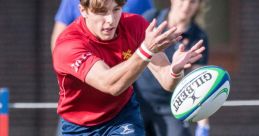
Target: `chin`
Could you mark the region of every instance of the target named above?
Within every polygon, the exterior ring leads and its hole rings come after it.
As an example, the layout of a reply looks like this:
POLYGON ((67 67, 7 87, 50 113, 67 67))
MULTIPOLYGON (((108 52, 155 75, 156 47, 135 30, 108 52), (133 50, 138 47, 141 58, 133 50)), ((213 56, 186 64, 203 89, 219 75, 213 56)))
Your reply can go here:
POLYGON ((113 37, 108 36, 104 36, 99 38, 102 39, 100 40, 107 41, 113 39, 113 37))
POLYGON ((99 38, 104 41, 111 40, 114 38, 114 34, 112 35, 104 35, 99 38))

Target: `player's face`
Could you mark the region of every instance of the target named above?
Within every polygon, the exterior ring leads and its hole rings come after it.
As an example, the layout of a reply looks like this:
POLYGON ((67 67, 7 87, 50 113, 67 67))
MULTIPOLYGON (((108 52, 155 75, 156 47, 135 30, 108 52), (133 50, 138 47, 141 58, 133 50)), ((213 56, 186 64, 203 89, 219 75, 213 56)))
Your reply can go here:
POLYGON ((122 11, 122 7, 118 6, 118 4, 113 0, 108 0, 105 5, 105 10, 101 11, 97 13, 94 13, 89 10, 87 11, 83 11, 85 12, 85 16, 86 24, 88 28, 95 36, 101 40, 109 40, 113 39, 116 35, 116 31, 118 24, 119 23, 122 11))
POLYGON ((172 4, 172 8, 174 12, 178 17, 178 18, 182 20, 182 19, 184 20, 185 19, 190 20, 196 13, 200 5, 200 1, 202 0, 171 0, 172 4))

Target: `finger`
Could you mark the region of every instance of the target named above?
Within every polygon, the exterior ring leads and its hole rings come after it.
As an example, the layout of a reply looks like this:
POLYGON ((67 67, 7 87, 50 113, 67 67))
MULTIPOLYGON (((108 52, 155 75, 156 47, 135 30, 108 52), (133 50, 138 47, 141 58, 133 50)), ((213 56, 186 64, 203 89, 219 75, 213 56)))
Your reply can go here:
POLYGON ((184 65, 184 69, 187 69, 191 67, 192 65, 189 63, 188 63, 184 65))
POLYGON ((171 38, 170 43, 175 43, 180 42, 180 41, 182 38, 182 36, 179 36, 174 39, 172 39, 171 38))
POLYGON ((189 63, 191 63, 191 64, 197 61, 201 58, 203 57, 201 56, 203 55, 199 54, 195 56, 193 56, 193 57, 189 59, 189 63))
POLYGON ((172 42, 176 42, 181 40, 182 38, 181 33, 173 33, 176 31, 176 27, 175 29, 171 29, 160 35, 156 38, 157 43, 160 43, 164 41, 164 40, 168 40, 172 42))
MULTIPOLYGON (((157 44, 157 46, 160 48, 164 48, 162 49, 169 48, 167 47, 174 45, 171 43, 174 43, 179 41, 183 38, 180 36, 175 39, 171 40, 165 40, 157 44)), ((183 48, 183 50, 184 50, 184 49, 183 48)))
POLYGON ((172 42, 168 40, 165 40, 158 46, 162 46, 167 45, 171 43, 172 42))
POLYGON ((168 38, 175 41, 176 42, 180 42, 178 41, 182 40, 183 36, 182 38, 182 32, 173 32, 175 33, 171 33, 168 38))
POLYGON ((171 28, 162 34, 161 36, 166 37, 164 38, 174 39, 182 34, 181 32, 176 32, 177 28, 177 26, 176 28, 175 26, 171 28))
POLYGON ((167 21, 165 21, 159 25, 155 31, 155 36, 160 35, 163 31, 167 25, 167 21))
POLYGON ((196 50, 195 49, 195 53, 199 54, 203 52, 206 48, 204 46, 200 48, 196 50))
POLYGON ((200 47, 200 48, 192 52, 188 52, 192 58, 193 57, 196 56, 202 53, 205 49, 205 47, 200 47))
POLYGON ((184 37, 181 36, 179 36, 174 39, 173 40, 174 42, 178 42, 184 37))
MULTIPOLYGON (((172 43, 180 41, 182 38, 182 36, 178 36, 176 39, 170 40, 171 39, 167 40, 164 40, 158 44, 158 47, 162 48, 161 47, 164 49, 168 47, 174 45, 172 43)), ((182 46, 184 47, 180 47, 184 49, 181 49, 182 53, 185 49, 185 45, 182 46)))
POLYGON ((198 48, 202 46, 203 42, 203 40, 199 40, 190 50, 191 52, 198 49, 198 48))
POLYGON ((156 25, 156 19, 153 19, 152 22, 151 22, 146 30, 148 32, 152 32, 156 25))
MULTIPOLYGON (((163 35, 166 37, 171 37, 173 34, 177 29, 178 28, 174 26, 174 27, 171 28, 162 34, 163 35)), ((176 33, 178 35, 182 35, 180 33, 176 33)))
POLYGON ((167 44, 177 42, 181 40, 183 38, 180 36, 176 37, 178 38, 172 39, 163 39, 163 37, 158 37, 157 40, 159 42, 155 42, 159 45, 157 46, 160 46, 164 45, 164 43, 169 43, 167 44))
POLYGON ((189 41, 189 39, 185 38, 184 38, 182 43, 185 45, 188 45, 189 41))
POLYGON ((179 49, 177 49, 181 52, 184 52, 185 48, 185 45, 184 44, 180 44, 179 47, 179 49))
POLYGON ((158 45, 158 50, 162 50, 167 48, 173 44, 169 44, 172 42, 168 40, 167 40, 165 41, 164 41, 158 45))

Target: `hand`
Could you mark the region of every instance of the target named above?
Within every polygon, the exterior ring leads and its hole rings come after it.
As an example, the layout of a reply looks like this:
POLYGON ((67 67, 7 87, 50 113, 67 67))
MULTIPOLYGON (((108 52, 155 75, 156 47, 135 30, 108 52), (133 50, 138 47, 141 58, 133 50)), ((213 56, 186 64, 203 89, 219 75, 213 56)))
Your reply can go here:
POLYGON ((202 53, 205 49, 205 48, 206 47, 202 46, 203 42, 203 40, 201 40, 197 42, 189 51, 185 51, 185 45, 183 44, 180 45, 178 49, 174 54, 172 60, 172 69, 174 73, 180 73, 183 69, 190 68, 194 62, 195 62, 201 58, 202 56, 201 52, 202 53))
POLYGON ((148 50, 154 53, 157 53, 163 50, 173 44, 171 44, 171 43, 179 41, 183 37, 179 36, 182 34, 178 32, 176 32, 177 27, 173 27, 165 32, 163 32, 164 30, 167 26, 167 22, 165 21, 156 28, 156 19, 153 19, 153 20, 150 24, 146 30, 146 36, 144 42, 144 43, 148 50))

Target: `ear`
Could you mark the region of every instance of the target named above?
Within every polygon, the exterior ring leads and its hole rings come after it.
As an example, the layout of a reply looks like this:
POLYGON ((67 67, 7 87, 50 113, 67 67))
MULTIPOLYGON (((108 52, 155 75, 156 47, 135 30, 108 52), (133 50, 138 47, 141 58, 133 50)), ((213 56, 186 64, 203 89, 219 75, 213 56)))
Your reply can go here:
POLYGON ((81 15, 85 18, 87 17, 87 12, 85 8, 80 4, 79 5, 78 4, 81 15))

